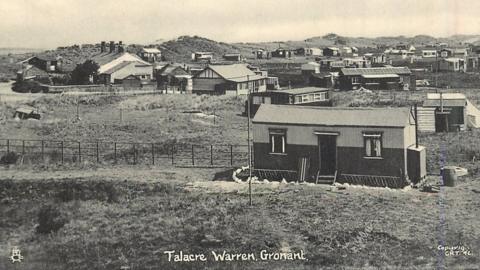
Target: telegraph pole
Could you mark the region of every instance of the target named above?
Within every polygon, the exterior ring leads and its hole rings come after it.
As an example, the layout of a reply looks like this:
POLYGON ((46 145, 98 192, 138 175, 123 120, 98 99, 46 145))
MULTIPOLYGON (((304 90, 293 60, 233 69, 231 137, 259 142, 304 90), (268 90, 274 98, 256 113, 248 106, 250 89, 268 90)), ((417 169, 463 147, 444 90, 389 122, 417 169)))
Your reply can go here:
POLYGON ((247 126, 247 138, 248 152, 249 172, 249 205, 252 206, 252 167, 251 157, 250 136, 250 117, 251 119, 250 110, 250 102, 251 104, 250 97, 251 92, 249 80, 249 75, 247 75, 247 86, 248 90, 247 99, 247 115, 248 119, 247 126))

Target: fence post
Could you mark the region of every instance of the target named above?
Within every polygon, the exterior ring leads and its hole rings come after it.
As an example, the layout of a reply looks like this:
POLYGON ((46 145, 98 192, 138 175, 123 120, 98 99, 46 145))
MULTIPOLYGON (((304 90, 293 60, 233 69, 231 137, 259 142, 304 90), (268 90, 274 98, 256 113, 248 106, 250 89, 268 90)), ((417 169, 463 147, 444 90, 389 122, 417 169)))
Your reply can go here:
POLYGON ((64 161, 64 143, 65 142, 61 141, 61 162, 63 165, 64 161))
POLYGON ((136 154, 136 150, 135 143, 132 144, 133 148, 133 153, 134 165, 136 165, 136 157, 137 159, 136 154))
POLYGON ((210 163, 213 167, 213 145, 210 145, 210 163))
POLYGON ((232 167, 233 165, 233 145, 230 145, 230 163, 232 167))
POLYGON ((151 149, 152 153, 151 151, 152 157, 152 165, 155 165, 155 147, 153 142, 151 145, 152 148, 151 149))
POLYGON ((97 140, 96 142, 96 155, 97 163, 99 163, 99 144, 97 140))
POLYGON ((192 166, 196 165, 195 164, 194 159, 194 146, 192 143, 191 155, 192 153, 192 166))
POLYGON ((10 151, 10 141, 11 140, 7 139, 7 155, 10 151))
POLYGON ((171 149, 171 160, 173 166, 174 164, 174 148, 175 144, 172 144, 171 149))
POLYGON ((78 158, 80 164, 81 162, 81 144, 79 140, 78 145, 78 158))
POLYGON ((114 142, 114 162, 117 163, 117 144, 118 143, 114 142))
POLYGON ((22 156, 26 155, 25 154, 25 140, 22 140, 22 156))
POLYGON ((42 140, 41 143, 41 150, 42 162, 44 162, 44 140, 42 140))

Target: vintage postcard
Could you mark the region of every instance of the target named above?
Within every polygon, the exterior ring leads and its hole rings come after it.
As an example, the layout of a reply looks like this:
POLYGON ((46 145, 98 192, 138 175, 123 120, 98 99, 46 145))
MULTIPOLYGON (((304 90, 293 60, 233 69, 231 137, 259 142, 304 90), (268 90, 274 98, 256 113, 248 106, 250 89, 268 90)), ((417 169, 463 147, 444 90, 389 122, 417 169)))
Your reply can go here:
POLYGON ((289 269, 480 269, 480 31, 480 2, 471 0, 338 0, 224 0, 116 0, 25 0, 0 2, 0 226, 0 270, 80 270, 289 269))

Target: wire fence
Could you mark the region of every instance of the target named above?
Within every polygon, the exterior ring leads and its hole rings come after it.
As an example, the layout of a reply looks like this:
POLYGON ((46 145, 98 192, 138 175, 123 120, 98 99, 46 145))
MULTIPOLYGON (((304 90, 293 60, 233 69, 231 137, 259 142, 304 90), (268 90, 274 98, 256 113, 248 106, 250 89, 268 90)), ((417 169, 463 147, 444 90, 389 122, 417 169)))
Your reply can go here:
POLYGON ((86 162, 104 164, 126 164, 135 165, 139 164, 184 166, 201 167, 225 167, 240 166, 248 164, 248 145, 202 145, 173 143, 148 143, 114 142, 96 141, 92 142, 39 140, 0 139, 0 157, 5 158, 8 153, 15 153, 19 158, 21 163, 26 164, 49 163, 61 164, 84 163, 86 162))

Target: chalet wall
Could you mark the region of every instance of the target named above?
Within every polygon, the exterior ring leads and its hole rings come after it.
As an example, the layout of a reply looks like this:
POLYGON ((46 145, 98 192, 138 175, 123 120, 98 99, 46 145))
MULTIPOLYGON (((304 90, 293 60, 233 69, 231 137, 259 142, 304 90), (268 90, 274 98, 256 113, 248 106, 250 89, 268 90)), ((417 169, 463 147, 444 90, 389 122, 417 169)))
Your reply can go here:
POLYGON ((215 91, 215 87, 216 85, 226 83, 227 81, 221 78, 196 78, 196 77, 192 79, 193 87, 193 91, 194 93, 198 91, 199 92, 208 91, 213 92, 215 91))
MULTIPOLYGON (((314 134, 315 131, 326 132, 338 132, 341 134, 337 138, 337 146, 342 147, 363 147, 364 141, 362 132, 369 131, 375 131, 382 132, 382 143, 384 148, 405 149, 407 141, 404 137, 407 132, 402 128, 394 128, 390 127, 386 128, 380 127, 371 128, 367 127, 335 127, 317 126, 289 125, 281 124, 277 125, 273 124, 269 124, 253 123, 253 136, 254 142, 261 143, 269 143, 269 128, 286 129, 287 131, 286 136, 287 144, 302 145, 317 145, 317 135, 314 134)), ((410 134, 408 141, 409 144, 411 141, 411 129, 409 129, 408 134, 410 134)))
MULTIPOLYGON (((373 159, 364 157, 364 151, 363 147, 337 147, 337 169, 339 174, 353 174, 383 176, 400 176, 406 172, 406 149, 402 149, 382 148, 382 158, 377 158, 373 159)), ((315 176, 318 170, 319 154, 318 145, 294 145, 290 144, 286 145, 286 154, 274 154, 270 153, 270 143, 260 143, 254 142, 254 165, 255 169, 290 170, 298 171, 298 160, 303 157, 308 157, 310 160, 310 166, 308 174, 311 177, 315 176)))
POLYGON ((150 77, 148 80, 152 79, 153 74, 153 70, 151 66, 138 66, 138 63, 132 62, 134 63, 132 63, 117 71, 111 74, 110 79, 110 83, 114 83, 115 79, 122 79, 130 75, 139 75, 137 76, 145 75, 149 75, 150 77))

